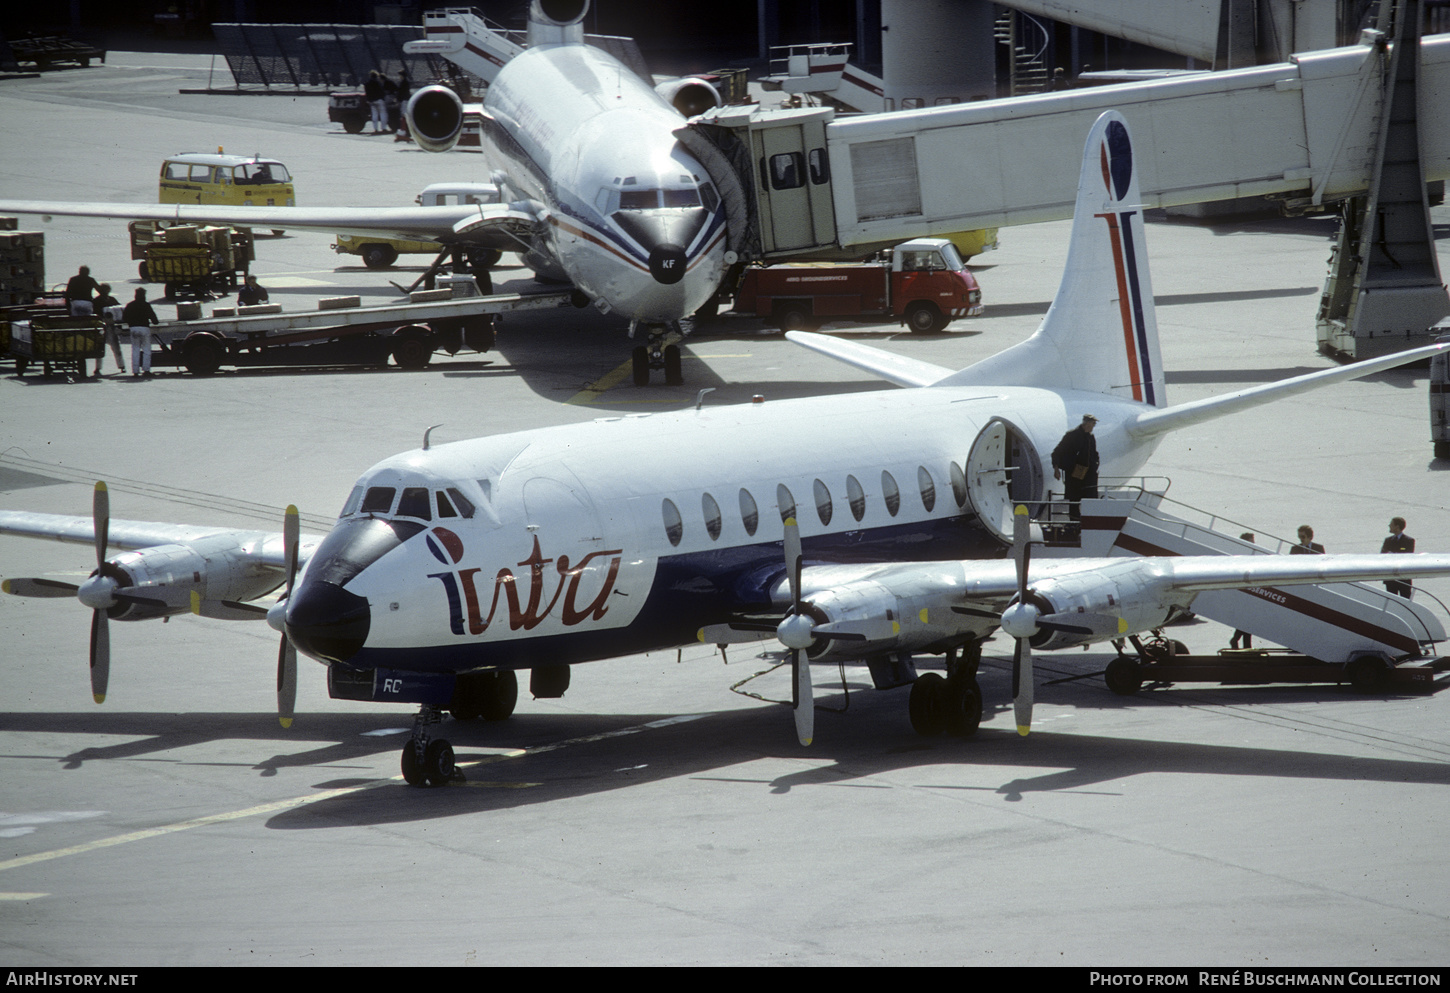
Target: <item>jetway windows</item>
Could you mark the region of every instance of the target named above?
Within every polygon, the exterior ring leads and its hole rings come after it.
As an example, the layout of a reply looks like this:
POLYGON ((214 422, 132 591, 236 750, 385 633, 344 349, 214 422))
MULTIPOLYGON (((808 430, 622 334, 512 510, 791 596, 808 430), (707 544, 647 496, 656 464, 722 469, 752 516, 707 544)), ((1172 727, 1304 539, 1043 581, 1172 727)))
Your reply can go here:
POLYGON ((808 162, 811 182, 815 185, 822 185, 828 183, 830 178, 828 157, 824 148, 814 148, 808 154, 808 162))
POLYGON ((876 220, 922 214, 922 202, 914 137, 855 143, 849 147, 858 220, 876 220))
POLYGON ((800 152, 786 152, 770 156, 768 160, 762 162, 763 177, 772 189, 777 191, 797 189, 805 185, 804 176, 804 158, 800 152))

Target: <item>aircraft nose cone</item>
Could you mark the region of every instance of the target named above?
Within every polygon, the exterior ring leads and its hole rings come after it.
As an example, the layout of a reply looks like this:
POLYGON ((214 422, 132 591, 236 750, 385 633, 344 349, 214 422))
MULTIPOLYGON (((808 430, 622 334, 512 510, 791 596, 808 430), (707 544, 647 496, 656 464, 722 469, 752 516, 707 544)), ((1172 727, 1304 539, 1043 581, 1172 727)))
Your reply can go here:
POLYGON ((684 277, 686 268, 686 253, 684 248, 678 245, 669 243, 660 243, 651 250, 649 258, 649 268, 652 275, 658 283, 669 285, 677 283, 684 277))
POLYGON ((370 628, 370 608, 367 600, 332 583, 316 581, 302 584, 291 596, 286 613, 286 629, 289 638, 298 649, 311 657, 330 662, 346 661, 356 655, 365 642, 370 628))

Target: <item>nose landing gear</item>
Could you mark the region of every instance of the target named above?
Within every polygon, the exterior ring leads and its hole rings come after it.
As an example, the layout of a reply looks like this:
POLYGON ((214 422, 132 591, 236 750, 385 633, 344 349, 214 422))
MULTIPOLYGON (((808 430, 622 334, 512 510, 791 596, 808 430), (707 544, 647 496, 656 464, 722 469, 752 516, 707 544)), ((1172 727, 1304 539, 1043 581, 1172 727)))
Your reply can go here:
MULTIPOLYGON (((633 379, 635 386, 646 386, 650 384, 652 370, 663 369, 667 386, 683 385, 681 366, 681 351, 678 343, 685 335, 678 321, 663 325, 645 325, 648 335, 648 344, 636 346, 632 351, 633 379)), ((631 338, 636 329, 631 327, 631 338)))
POLYGON ((453 749, 450 743, 443 739, 431 739, 428 728, 442 721, 442 708, 424 703, 415 719, 411 738, 401 752, 401 770, 406 783, 415 786, 441 786, 465 781, 463 775, 456 768, 453 749))

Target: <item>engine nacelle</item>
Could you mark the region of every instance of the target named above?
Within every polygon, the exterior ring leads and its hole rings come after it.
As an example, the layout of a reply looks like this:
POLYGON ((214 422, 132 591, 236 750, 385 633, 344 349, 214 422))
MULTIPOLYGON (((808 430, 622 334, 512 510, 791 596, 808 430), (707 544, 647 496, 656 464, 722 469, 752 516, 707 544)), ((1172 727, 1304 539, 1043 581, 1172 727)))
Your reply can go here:
POLYGON ((532 48, 547 44, 582 44, 584 40, 582 21, 589 8, 589 0, 533 0, 530 8, 528 28, 528 47, 532 48))
POLYGON ((580 22, 589 9, 589 0, 533 0, 530 13, 530 19, 554 26, 567 26, 580 22))
POLYGON ((233 535, 218 535, 184 544, 160 545, 123 553, 109 558, 104 574, 115 578, 117 591, 166 604, 165 608, 118 599, 108 613, 113 619, 136 620, 191 612, 193 591, 206 601, 247 601, 266 594, 280 585, 283 579, 279 571, 261 566, 244 554, 242 546, 233 535))
POLYGON ((1173 596, 1164 594, 1164 588, 1143 572, 1141 559, 1121 567, 1109 567, 1098 572, 1033 581, 1028 600, 1045 620, 1086 630, 1082 631, 1055 630, 1044 626, 1029 640, 1033 649, 1054 650, 1079 646, 1127 636, 1161 627, 1184 606, 1173 596))
POLYGON ((960 593, 952 589, 912 589, 914 582, 897 589, 889 582, 856 581, 808 596, 808 611, 813 618, 818 635, 833 631, 864 636, 866 640, 822 637, 806 652, 812 660, 858 659, 890 652, 937 651, 958 643, 981 628, 983 623, 952 611, 951 604, 960 600, 960 593))
POLYGON ((691 118, 721 105, 723 101, 717 89, 707 81, 694 76, 660 83, 655 88, 657 93, 673 106, 686 118, 691 118))
POLYGON ((453 90, 438 84, 420 88, 410 98, 405 111, 406 120, 416 145, 430 152, 445 152, 454 147, 462 133, 465 118, 464 103, 453 90))

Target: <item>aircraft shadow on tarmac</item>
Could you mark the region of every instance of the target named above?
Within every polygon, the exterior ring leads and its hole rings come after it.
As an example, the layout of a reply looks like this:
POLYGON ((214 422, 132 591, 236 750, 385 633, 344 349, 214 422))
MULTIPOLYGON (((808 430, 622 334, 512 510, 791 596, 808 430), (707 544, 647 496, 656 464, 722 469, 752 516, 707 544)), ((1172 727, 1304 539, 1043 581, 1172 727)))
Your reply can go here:
POLYGON ((1450 786, 1450 765, 1440 761, 1373 758, 1352 754, 1092 734, 1092 713, 1162 707, 1164 728, 1172 728, 1176 709, 1314 704, 1314 719, 1300 729, 1295 710, 1271 714, 1296 730, 1314 731, 1329 726, 1330 749, 1343 749, 1331 708, 1336 701, 1361 702, 1366 698, 1343 687, 1278 685, 1181 687, 1120 698, 1092 679, 1107 656, 1042 657, 1040 702, 1069 710, 1081 732, 1041 726, 1024 740, 1011 727, 1010 658, 988 653, 979 674, 987 704, 981 728, 972 739, 918 737, 905 718, 906 691, 871 692, 859 673, 848 675, 849 696, 822 670, 818 675, 816 744, 804 752, 794 743, 785 707, 748 705, 676 715, 522 713, 504 724, 448 722, 446 732, 468 783, 460 788, 419 789, 378 773, 379 763, 391 774, 413 716, 406 710, 300 714, 290 731, 279 730, 272 714, 215 712, 169 713, 91 711, 0 714, 0 729, 17 741, 22 734, 126 736, 135 740, 82 748, 63 756, 12 752, 7 758, 57 762, 64 771, 107 762, 194 763, 174 752, 214 742, 236 742, 235 761, 202 760, 202 764, 272 776, 285 769, 311 769, 335 777, 312 784, 312 789, 345 791, 273 816, 267 826, 280 829, 318 829, 344 824, 396 823, 539 803, 683 777, 756 786, 777 794, 820 785, 899 789, 901 773, 913 772, 912 788, 972 790, 1016 802, 1034 792, 1114 792, 1110 784, 1139 774, 1160 772, 1302 779, 1373 781, 1450 786), (712 775, 770 758, 812 759, 814 767, 768 780, 712 775), (930 769, 945 765, 975 767, 982 785, 932 781, 930 769), (1026 779, 1015 776, 1023 765, 1053 770, 1026 779), (993 783, 990 769, 1014 769, 1014 778, 993 783), (261 751, 281 745, 289 750, 257 758, 261 751), (892 776, 897 782, 870 782, 877 776, 892 776))

